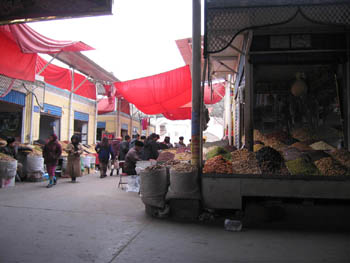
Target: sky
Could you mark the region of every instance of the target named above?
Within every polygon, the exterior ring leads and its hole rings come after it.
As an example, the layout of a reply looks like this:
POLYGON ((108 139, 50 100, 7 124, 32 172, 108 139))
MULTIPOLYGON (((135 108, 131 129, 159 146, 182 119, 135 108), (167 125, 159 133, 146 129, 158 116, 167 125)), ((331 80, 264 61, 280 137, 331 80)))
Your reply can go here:
POLYGON ((97 50, 82 52, 87 56, 122 81, 153 75, 174 69, 185 65, 181 55, 174 40, 192 37, 192 0, 114 0, 113 11, 113 15, 107 16, 90 17, 38 22, 28 24, 38 32, 48 37, 58 40, 66 40, 83 41, 97 50))

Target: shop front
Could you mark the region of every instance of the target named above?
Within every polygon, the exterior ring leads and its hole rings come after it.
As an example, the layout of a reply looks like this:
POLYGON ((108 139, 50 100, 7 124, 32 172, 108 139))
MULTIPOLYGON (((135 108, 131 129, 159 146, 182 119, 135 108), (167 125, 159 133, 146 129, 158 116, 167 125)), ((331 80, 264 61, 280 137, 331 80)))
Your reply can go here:
MULTIPOLYGON (((39 135, 39 139, 45 141, 53 133, 57 135, 59 140, 60 140, 60 129, 62 113, 62 108, 60 107, 48 104, 47 105, 45 102, 43 111, 40 115, 39 135)), ((39 112, 39 108, 38 106, 34 106, 34 112, 39 112)))
POLYGON ((5 138, 10 136, 15 137, 17 141, 22 141, 24 140, 23 136, 24 132, 24 113, 26 94, 13 90, 5 96, 0 98, 0 137, 5 138))
POLYGON ((79 136, 81 140, 81 143, 86 144, 88 144, 88 130, 89 114, 77 111, 74 111, 74 134, 79 136))

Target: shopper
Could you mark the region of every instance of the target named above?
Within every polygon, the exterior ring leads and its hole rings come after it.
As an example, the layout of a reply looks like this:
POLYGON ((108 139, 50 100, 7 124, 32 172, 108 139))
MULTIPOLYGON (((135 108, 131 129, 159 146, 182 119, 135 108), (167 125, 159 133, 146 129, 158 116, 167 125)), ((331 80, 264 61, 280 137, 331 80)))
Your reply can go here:
POLYGON ((184 142, 184 137, 182 136, 179 137, 179 141, 180 142, 176 143, 176 147, 179 148, 186 147, 185 143, 184 142))
POLYGON ((134 134, 132 137, 132 139, 129 144, 129 149, 133 148, 135 146, 135 142, 140 139, 140 135, 138 134, 134 134))
MULTIPOLYGON (((1 152, 12 157, 17 160, 18 160, 18 152, 21 151, 31 151, 33 150, 29 147, 25 147, 19 146, 16 144, 15 138, 11 137, 8 137, 7 140, 7 144, 5 147, 1 147, 0 149, 0 153, 1 152)), ((19 162, 17 162, 17 175, 18 175, 20 179, 24 179, 23 168, 23 164, 19 162)))
POLYGON ((153 159, 155 160, 157 159, 159 154, 158 151, 159 150, 157 142, 158 139, 157 134, 153 133, 146 139, 146 140, 143 151, 144 151, 143 155, 143 159, 145 160, 149 160, 153 159))
POLYGON ((58 161, 62 153, 62 148, 60 144, 57 139, 58 139, 57 135, 55 134, 51 134, 53 135, 49 136, 48 141, 45 145, 43 149, 43 155, 44 161, 46 165, 46 169, 48 173, 49 177, 49 183, 46 188, 50 188, 57 183, 57 179, 55 175, 55 172, 58 161))
POLYGON ((135 171, 136 166, 136 162, 142 160, 142 154, 141 152, 144 145, 143 142, 137 140, 136 142, 135 140, 135 146, 131 149, 130 149, 125 158, 124 171, 126 173, 129 175, 136 175, 136 169, 135 171))
POLYGON ((143 143, 145 143, 146 137, 147 136, 142 135, 141 138, 140 138, 143 143))
POLYGON ((119 165, 118 161, 120 148, 120 145, 122 141, 122 139, 123 138, 119 137, 112 141, 111 146, 112 146, 113 154, 114 157, 111 161, 111 169, 110 176, 114 176, 113 175, 114 170, 117 170, 117 176, 119 173, 119 165))
POLYGON ((167 135, 164 139, 164 142, 162 143, 166 144, 169 149, 172 148, 173 148, 173 146, 170 141, 170 137, 168 136, 167 135))
POLYGON ((107 176, 107 169, 110 158, 110 156, 113 161, 114 159, 114 153, 112 147, 112 145, 110 145, 107 137, 102 138, 102 142, 98 144, 95 148, 95 149, 98 154, 100 165, 100 178, 103 178, 107 176))
POLYGON ((75 135, 74 134, 71 138, 71 143, 68 144, 65 151, 68 153, 68 159, 67 168, 68 172, 72 179, 72 182, 75 183, 76 181, 76 177, 80 177, 81 175, 81 165, 80 156, 83 152, 83 150, 82 146, 80 142, 79 136, 75 135))
POLYGON ((121 144, 120 147, 119 156, 119 160, 125 161, 125 157, 129 150, 130 137, 129 135, 125 135, 124 140, 121 144))

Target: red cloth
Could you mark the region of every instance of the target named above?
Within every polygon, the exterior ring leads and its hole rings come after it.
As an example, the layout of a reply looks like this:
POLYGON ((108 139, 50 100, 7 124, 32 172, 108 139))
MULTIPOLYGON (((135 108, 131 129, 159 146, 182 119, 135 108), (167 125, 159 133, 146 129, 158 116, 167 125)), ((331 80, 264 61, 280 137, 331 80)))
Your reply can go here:
POLYGON ((98 105, 98 114, 104 114, 110 112, 114 112, 116 109, 116 105, 114 96, 109 98, 99 100, 98 105))
POLYGON ((164 113, 163 114, 164 117, 170 120, 182 120, 191 119, 192 109, 191 107, 187 107, 183 108, 180 108, 164 113))
POLYGON ((15 42, 10 39, 6 33, 0 31, 0 74, 13 78, 22 80, 31 81, 33 82, 35 79, 35 69, 37 54, 23 54, 20 49, 15 42))
POLYGON ((138 109, 146 114, 158 114, 179 108, 180 107, 191 101, 191 73, 188 65, 174 70, 148 77, 122 82, 115 82, 114 84, 117 89, 117 93, 124 97, 129 102, 135 105, 138 109))
POLYGON ((216 83, 212 85, 213 91, 212 93, 211 90, 210 86, 206 85, 205 84, 204 93, 204 103, 207 104, 212 105, 210 104, 215 104, 222 100, 222 99, 225 95, 225 83, 216 83))
POLYGON ((9 33, 13 36, 11 38, 15 41, 20 48, 23 53, 43 53, 48 54, 57 53, 61 51, 69 51, 73 52, 82 51, 93 50, 93 48, 80 41, 60 41, 51 39, 44 36, 35 31, 26 24, 14 24, 8 25, 0 26, 0 31, 9 33))
MULTIPOLYGON (((65 89, 70 91, 72 83, 72 77, 71 70, 57 66, 53 64, 49 64, 45 69, 40 75, 44 77, 45 82, 59 88, 65 89)), ((90 81, 86 81, 78 90, 73 93, 91 99, 96 100, 96 86, 92 83, 90 81)), ((74 73, 74 88, 78 87, 78 85, 84 81, 85 78, 86 77, 78 73, 74 73)), ((39 56, 38 55, 37 60, 36 72, 38 73, 47 63, 47 61, 39 56)))
POLYGON ((121 109, 120 107, 121 112, 125 113, 126 114, 130 115, 130 106, 129 102, 123 99, 121 99, 119 100, 121 104, 121 109))
POLYGON ((148 119, 147 118, 143 118, 141 122, 142 126, 142 130, 147 130, 148 126, 148 119))

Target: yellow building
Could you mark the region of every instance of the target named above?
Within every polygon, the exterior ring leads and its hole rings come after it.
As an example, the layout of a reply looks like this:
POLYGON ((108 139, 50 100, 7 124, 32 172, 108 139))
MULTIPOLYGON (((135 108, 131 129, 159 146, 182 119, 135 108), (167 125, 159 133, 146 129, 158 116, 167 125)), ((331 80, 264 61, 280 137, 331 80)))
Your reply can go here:
POLYGON ((147 136, 155 131, 155 126, 149 126, 148 129, 143 131, 142 129, 141 120, 134 118, 131 122, 131 116, 122 112, 120 113, 119 120, 120 124, 118 124, 118 113, 119 112, 115 111, 97 116, 97 139, 100 140, 101 138, 102 132, 112 134, 116 137, 123 137, 128 134, 129 135, 138 134, 147 136))

